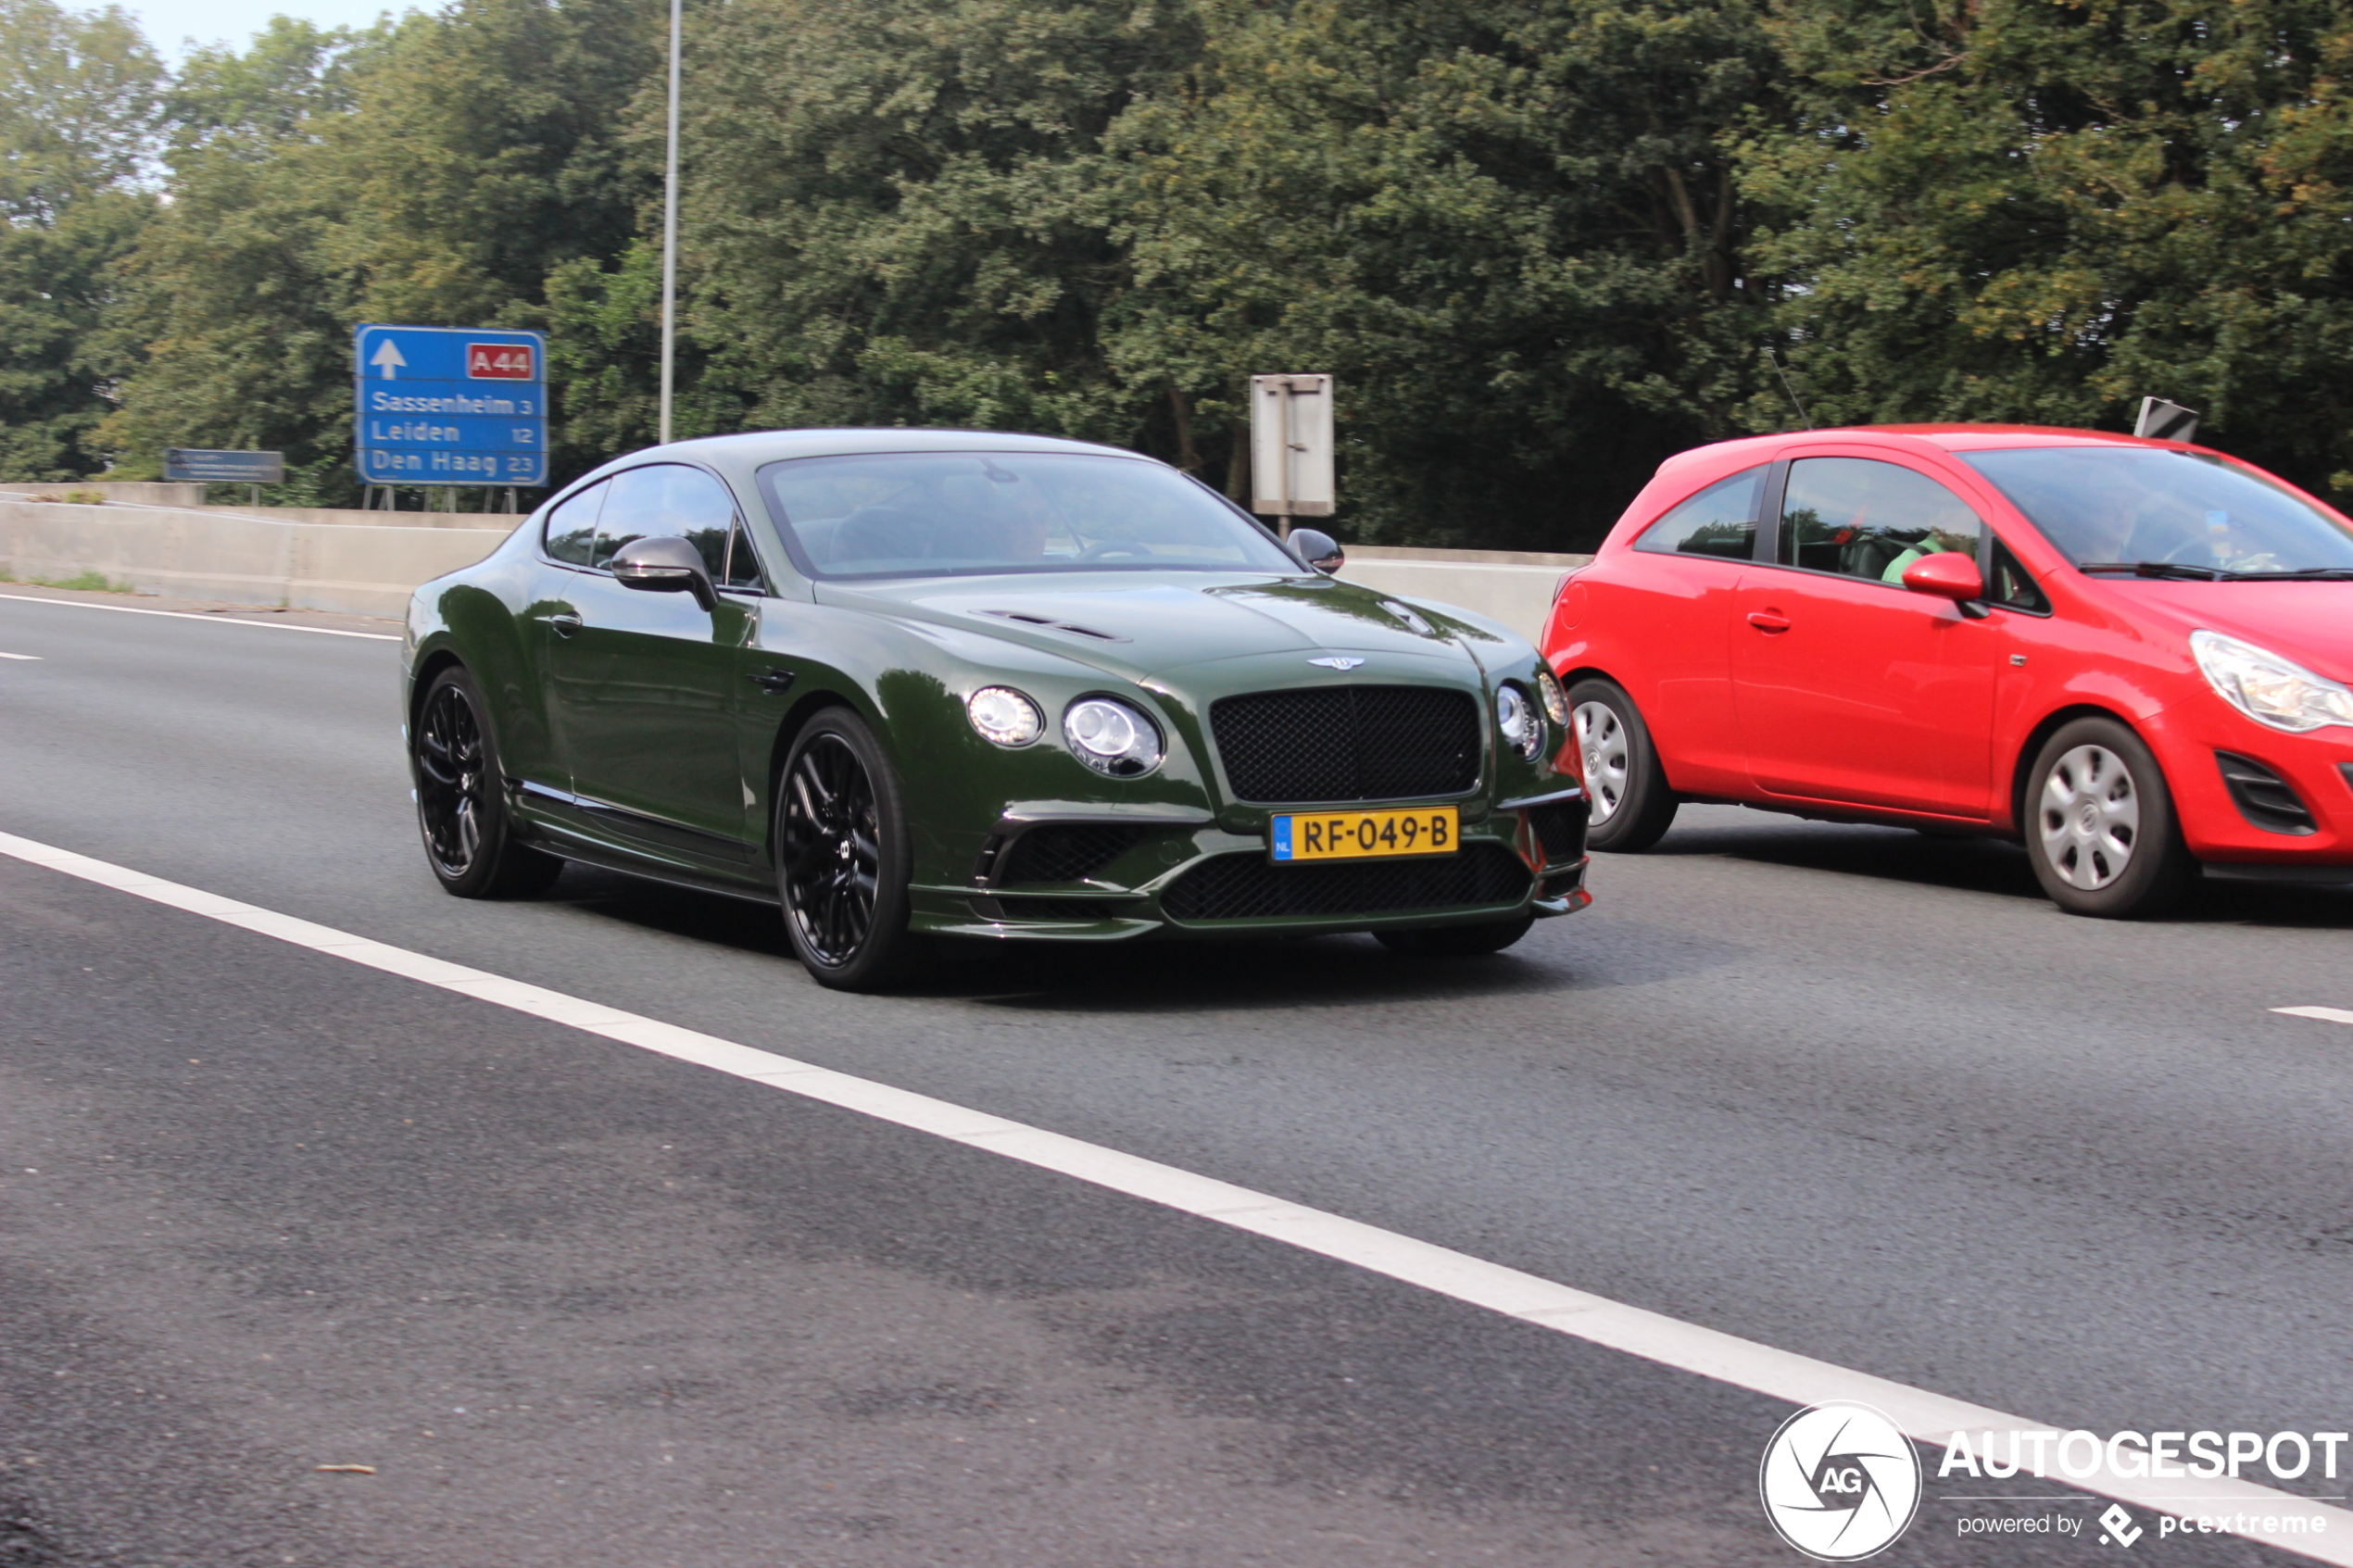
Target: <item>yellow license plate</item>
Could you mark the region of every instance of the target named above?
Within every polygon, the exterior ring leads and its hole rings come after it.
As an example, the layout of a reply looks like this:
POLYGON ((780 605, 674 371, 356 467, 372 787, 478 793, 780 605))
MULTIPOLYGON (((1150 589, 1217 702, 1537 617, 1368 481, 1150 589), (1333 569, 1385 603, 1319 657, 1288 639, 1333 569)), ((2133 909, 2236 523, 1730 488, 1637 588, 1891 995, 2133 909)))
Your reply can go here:
POLYGON ((1450 855, 1457 852, 1458 822, 1456 807, 1441 807, 1284 814, 1270 819, 1270 843, 1273 860, 1286 862, 1414 856, 1450 855))

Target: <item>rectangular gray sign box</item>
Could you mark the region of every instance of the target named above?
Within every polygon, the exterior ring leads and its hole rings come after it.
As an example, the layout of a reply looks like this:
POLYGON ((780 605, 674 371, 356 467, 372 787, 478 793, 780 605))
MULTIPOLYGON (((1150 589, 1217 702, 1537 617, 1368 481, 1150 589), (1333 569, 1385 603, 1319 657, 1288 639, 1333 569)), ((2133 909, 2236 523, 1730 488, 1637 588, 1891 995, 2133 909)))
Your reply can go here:
POLYGON ((259 484, 283 483, 285 475, 282 452, 168 448, 164 455, 165 478, 169 482, 228 483, 259 484))

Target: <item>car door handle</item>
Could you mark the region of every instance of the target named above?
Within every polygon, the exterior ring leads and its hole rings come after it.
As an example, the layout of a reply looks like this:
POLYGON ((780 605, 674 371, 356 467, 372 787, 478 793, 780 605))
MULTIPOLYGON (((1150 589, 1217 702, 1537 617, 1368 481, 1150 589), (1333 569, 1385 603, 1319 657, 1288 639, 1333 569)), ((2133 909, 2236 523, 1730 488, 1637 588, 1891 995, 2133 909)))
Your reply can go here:
POLYGON ((1792 623, 1786 617, 1773 611, 1754 611, 1748 613, 1746 619, 1751 625, 1768 633, 1776 633, 1788 630, 1792 623))
POLYGON ((797 680, 797 671, 780 669, 772 669, 764 672, 752 672, 747 677, 769 695, 785 695, 797 680))
POLYGON ((584 625, 583 618, 575 613, 560 613, 545 616, 545 621, 560 636, 570 637, 584 625))

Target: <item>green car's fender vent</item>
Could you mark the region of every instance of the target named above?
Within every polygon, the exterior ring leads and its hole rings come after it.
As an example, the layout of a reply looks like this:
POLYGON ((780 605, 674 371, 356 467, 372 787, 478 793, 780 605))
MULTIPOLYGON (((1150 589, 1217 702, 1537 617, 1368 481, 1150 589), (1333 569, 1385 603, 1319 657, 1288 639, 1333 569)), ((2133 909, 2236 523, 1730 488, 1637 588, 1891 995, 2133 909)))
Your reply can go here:
POLYGON ((1228 782, 1237 798, 1252 802, 1309 804, 1361 800, 1408 800, 1466 793, 1478 783, 1481 744, 1480 711, 1477 699, 1464 690, 1434 687, 1364 685, 1310 688, 1224 697, 1211 704, 1211 726, 1228 782))
POLYGON ((998 885, 1076 883, 1090 880, 1149 834, 1151 829, 1107 823, 1048 823, 1024 832, 1003 853, 991 879, 998 885))
POLYGON ((1386 914, 1517 903, 1528 895, 1531 877, 1522 860, 1498 843, 1478 842, 1455 857, 1277 866, 1258 853, 1239 853, 1209 858, 1176 880, 1163 896, 1163 910, 1179 922, 1386 914))

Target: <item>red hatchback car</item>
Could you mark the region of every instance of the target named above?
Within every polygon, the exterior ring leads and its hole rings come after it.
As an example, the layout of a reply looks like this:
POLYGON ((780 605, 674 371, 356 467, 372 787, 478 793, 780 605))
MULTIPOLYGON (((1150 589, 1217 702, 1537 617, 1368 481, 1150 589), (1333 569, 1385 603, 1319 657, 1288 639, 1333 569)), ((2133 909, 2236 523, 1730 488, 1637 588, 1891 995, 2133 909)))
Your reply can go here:
POLYGON ((1871 821, 2022 840, 2042 885, 2065 909, 2115 918, 2158 913, 2196 875, 2353 884, 2353 521, 2273 476, 2204 447, 2088 432, 2003 426, 1888 426, 1799 433, 1722 443, 1672 458, 1555 600, 1542 646, 1567 690, 1592 798, 1592 848, 1633 851, 1656 842, 1683 799, 1733 802, 1837 821, 1871 821))

